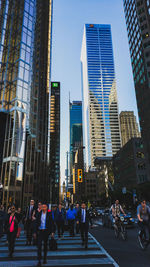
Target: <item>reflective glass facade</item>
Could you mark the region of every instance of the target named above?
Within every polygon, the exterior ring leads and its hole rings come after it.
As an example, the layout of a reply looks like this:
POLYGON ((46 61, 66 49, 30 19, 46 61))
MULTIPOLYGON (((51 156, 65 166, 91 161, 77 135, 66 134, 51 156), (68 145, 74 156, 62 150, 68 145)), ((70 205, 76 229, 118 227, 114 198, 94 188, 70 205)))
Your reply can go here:
POLYGON ((149 162, 150 164, 150 119, 149 121, 150 115, 150 56, 150 0, 123 0, 125 16, 127 28, 129 44, 131 60, 134 80, 137 103, 140 124, 141 132, 147 154, 148 154, 149 162))
MULTIPOLYGON (((49 93, 50 61, 51 31, 52 1, 47 0, 42 4, 40 0, 0 0, 0 53, 0 111, 8 114, 7 119, 3 155, 3 164, 1 173, 1 177, 4 188, 3 203, 14 202, 21 203, 22 195, 22 191, 26 194, 25 198, 30 197, 34 195, 34 179, 27 176, 28 168, 30 168, 30 175, 35 176, 35 172, 37 161, 33 155, 40 158, 46 162, 46 152, 42 147, 41 151, 41 132, 48 137, 48 126, 46 126, 48 119, 48 105, 49 93), (39 107, 43 109, 41 112, 39 107), (40 38, 43 38, 42 43, 40 38), (45 15, 44 19, 41 18, 45 15), (44 117, 44 123, 42 121, 44 117)), ((45 146, 47 145, 47 141, 45 141, 45 146)))
POLYGON ((72 174, 72 167, 74 163, 75 152, 72 152, 76 149, 82 145, 82 109, 82 102, 80 101, 74 101, 69 103, 69 107, 70 121, 70 171, 72 174))
POLYGON ((121 144, 120 137, 120 132, 118 110, 116 86, 114 63, 113 54, 111 33, 111 29, 110 25, 100 25, 86 24, 84 27, 84 31, 81 55, 82 75, 82 82, 83 86, 82 90, 83 94, 83 137, 85 149, 85 157, 86 165, 94 167, 94 161, 96 157, 110 157, 116 153, 120 148, 121 144))

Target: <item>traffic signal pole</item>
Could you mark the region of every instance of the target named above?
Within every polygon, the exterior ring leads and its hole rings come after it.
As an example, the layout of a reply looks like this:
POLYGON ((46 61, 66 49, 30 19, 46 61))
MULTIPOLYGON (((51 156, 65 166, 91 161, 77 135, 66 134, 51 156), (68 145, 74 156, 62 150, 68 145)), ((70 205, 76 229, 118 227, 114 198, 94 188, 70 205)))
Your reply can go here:
POLYGON ((68 159, 69 153, 67 150, 66 154, 67 154, 66 160, 67 160, 66 164, 67 162, 66 167, 67 165, 66 172, 66 207, 68 207, 68 201, 67 197, 68 187, 68 159))

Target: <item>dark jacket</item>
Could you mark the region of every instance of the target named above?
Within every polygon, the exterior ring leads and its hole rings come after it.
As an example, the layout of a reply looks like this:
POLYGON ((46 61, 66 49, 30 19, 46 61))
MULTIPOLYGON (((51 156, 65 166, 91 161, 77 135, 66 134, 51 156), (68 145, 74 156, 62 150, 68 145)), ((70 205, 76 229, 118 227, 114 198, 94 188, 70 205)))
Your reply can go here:
MULTIPOLYGON (((89 225, 89 222, 92 226, 92 220, 90 216, 89 211, 86 209, 85 223, 85 224, 89 225)), ((78 220, 81 225, 82 221, 82 208, 78 211, 77 216, 77 222, 78 220)))
MULTIPOLYGON (((5 232, 8 233, 10 228, 10 224, 9 221, 11 214, 8 214, 6 219, 5 226, 5 232)), ((14 225, 14 230, 17 234, 19 219, 18 218, 18 214, 16 213, 13 215, 15 216, 14 225)))
MULTIPOLYGON (((55 231, 55 227, 54 222, 52 217, 52 213, 51 212, 47 212, 46 217, 46 229, 48 230, 48 234, 54 233, 55 231)), ((36 232, 36 234, 39 230, 41 223, 41 219, 42 211, 37 214, 37 218, 35 224, 35 228, 34 232, 36 232)))
POLYGON ((66 218, 66 214, 64 209, 62 208, 60 213, 58 208, 56 211, 55 214, 55 221, 58 222, 62 222, 60 221, 64 222, 66 218))
POLYGON ((0 235, 2 235, 3 234, 5 221, 7 219, 7 215, 5 211, 1 210, 0 211, 0 235))
MULTIPOLYGON (((30 219, 29 217, 30 207, 29 205, 26 210, 25 218, 28 220, 30 219)), ((31 219, 32 217, 33 213, 36 209, 34 205, 33 208, 31 212, 31 219)))

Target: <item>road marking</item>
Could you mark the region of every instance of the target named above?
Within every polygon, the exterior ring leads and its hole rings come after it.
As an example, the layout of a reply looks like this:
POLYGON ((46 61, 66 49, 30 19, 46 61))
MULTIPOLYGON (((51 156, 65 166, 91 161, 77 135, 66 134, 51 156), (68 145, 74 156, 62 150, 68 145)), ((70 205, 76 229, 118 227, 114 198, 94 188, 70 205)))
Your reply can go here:
POLYGON ((96 243, 103 253, 107 255, 107 256, 114 265, 114 267, 119 267, 119 266, 115 261, 108 253, 101 245, 91 233, 89 233, 90 237, 93 238, 96 243))

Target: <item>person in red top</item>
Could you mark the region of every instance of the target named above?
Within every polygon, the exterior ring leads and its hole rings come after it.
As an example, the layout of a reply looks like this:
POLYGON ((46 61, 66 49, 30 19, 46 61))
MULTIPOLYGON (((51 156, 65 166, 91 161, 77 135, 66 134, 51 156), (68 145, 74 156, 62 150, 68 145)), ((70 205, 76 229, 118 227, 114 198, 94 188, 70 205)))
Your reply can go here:
POLYGON ((13 255, 15 243, 16 238, 17 234, 19 221, 18 214, 16 213, 16 209, 15 205, 12 205, 8 212, 8 214, 6 222, 7 239, 8 241, 9 257, 12 257, 13 255))

